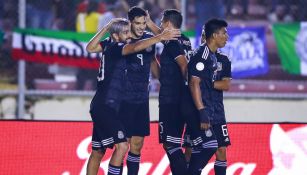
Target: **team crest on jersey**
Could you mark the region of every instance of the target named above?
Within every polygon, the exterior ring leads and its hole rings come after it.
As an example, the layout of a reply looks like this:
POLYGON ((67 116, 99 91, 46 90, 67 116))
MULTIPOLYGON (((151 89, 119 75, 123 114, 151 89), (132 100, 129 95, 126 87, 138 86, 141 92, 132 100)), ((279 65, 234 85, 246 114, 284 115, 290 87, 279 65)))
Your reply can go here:
POLYGON ((146 52, 151 52, 153 50, 152 47, 148 47, 147 49, 146 47, 146 52))
POLYGON ((223 67, 222 69, 222 63, 221 62, 217 62, 217 71, 222 71, 223 67))
POLYGON ((212 135, 212 131, 209 129, 205 131, 206 138, 207 137, 211 137, 212 135))
POLYGON ((196 64, 196 69, 199 71, 205 70, 203 69, 205 68, 204 63, 200 62, 199 62, 196 64))
POLYGON ((118 137, 119 139, 123 139, 124 138, 124 134, 123 131, 118 131, 118 137))

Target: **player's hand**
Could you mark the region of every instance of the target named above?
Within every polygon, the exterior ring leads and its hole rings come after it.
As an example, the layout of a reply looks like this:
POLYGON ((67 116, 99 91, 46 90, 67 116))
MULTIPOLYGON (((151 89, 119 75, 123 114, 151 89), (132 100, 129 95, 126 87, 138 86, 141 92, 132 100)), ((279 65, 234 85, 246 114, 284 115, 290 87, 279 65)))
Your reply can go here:
POLYGON ((200 129, 203 130, 208 130, 210 127, 210 123, 200 123, 200 129))
POLYGON ((174 40, 178 40, 178 36, 179 37, 181 36, 181 32, 180 29, 167 29, 163 31, 160 35, 160 39, 161 41, 174 40))
POLYGON ((147 9, 146 11, 146 22, 148 23, 153 22, 147 9))

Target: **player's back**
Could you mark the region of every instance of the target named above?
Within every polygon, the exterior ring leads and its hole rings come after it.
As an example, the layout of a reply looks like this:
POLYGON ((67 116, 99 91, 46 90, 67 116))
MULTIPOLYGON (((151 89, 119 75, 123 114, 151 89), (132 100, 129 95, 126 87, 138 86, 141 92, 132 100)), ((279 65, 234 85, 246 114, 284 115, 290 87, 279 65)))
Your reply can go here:
POLYGON ((100 61, 100 66, 98 75, 97 80, 97 94, 99 94, 100 100, 105 104, 115 105, 116 109, 122 98, 123 91, 123 87, 125 82, 125 77, 126 63, 124 58, 122 55, 122 49, 125 43, 111 42, 110 39, 107 39, 103 41, 102 40, 101 44, 103 48, 103 53, 102 57, 100 61))
POLYGON ((165 104, 172 103, 178 103, 180 102, 181 94, 185 81, 182 74, 179 66, 176 61, 177 57, 181 55, 187 55, 187 54, 191 49, 191 45, 190 41, 186 36, 182 35, 177 39, 179 40, 172 41, 168 41, 164 43, 164 48, 161 54, 160 61, 161 68, 160 73, 160 80, 159 78, 161 85, 159 95, 159 103, 165 104))

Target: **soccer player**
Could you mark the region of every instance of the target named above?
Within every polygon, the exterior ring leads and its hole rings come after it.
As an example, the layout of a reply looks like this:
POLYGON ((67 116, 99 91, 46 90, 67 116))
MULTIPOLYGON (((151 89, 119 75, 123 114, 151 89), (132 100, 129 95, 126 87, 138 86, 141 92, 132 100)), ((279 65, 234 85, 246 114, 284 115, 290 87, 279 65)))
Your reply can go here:
MULTIPOLYGON (((169 158, 172 174, 177 175, 187 175, 187 168, 185 158, 181 147, 183 130, 185 122, 184 118, 181 112, 181 105, 182 95, 185 88, 185 83, 187 79, 187 61, 186 53, 191 50, 191 44, 189 40, 186 36, 182 35, 180 36, 177 41, 168 41, 164 42, 164 48, 161 54, 160 61, 161 68, 160 73, 160 78, 159 78, 161 85, 159 95, 159 142, 163 144, 163 147, 169 158)), ((147 22, 149 27, 155 34, 162 30, 173 29, 180 29, 182 22, 182 16, 179 11, 172 9, 168 9, 163 12, 160 29, 155 26, 152 21, 147 22)))
MULTIPOLYGON (((228 134, 223 101, 223 91, 228 91, 230 87, 231 81, 231 63, 227 56, 224 55, 220 52, 216 52, 217 58, 217 71, 216 80, 214 81, 213 98, 214 101, 213 104, 215 111, 213 119, 211 123, 213 129, 215 133, 218 144, 218 149, 215 154, 216 155, 216 159, 214 167, 215 174, 222 175, 226 174, 227 161, 226 154, 226 147, 230 145, 230 140, 228 134)), ((185 154, 187 162, 189 162, 191 155, 191 150, 190 135, 188 132, 185 136, 186 140, 185 141, 185 145, 186 149, 185 154)), ((206 42, 205 34, 205 30, 203 27, 203 31, 201 37, 201 42, 204 43, 206 42)))
POLYGON ((229 90, 231 81, 231 63, 227 56, 221 53, 217 52, 217 72, 216 79, 214 82, 213 98, 214 114, 213 118, 211 122, 218 144, 218 148, 215 154, 216 158, 214 166, 214 170, 216 175, 226 175, 227 162, 226 153, 226 148, 231 144, 230 139, 228 135, 228 131, 226 121, 224 109, 223 98, 223 91, 229 90))
MULTIPOLYGON (((128 170, 128 175, 137 175, 139 170, 139 165, 140 161, 141 151, 144 141, 144 137, 149 135, 150 126, 149 111, 149 78, 151 63, 153 61, 155 61, 155 44, 139 52, 132 54, 126 56, 127 71, 126 75, 125 92, 124 98, 120 108, 119 114, 126 130, 126 135, 130 148, 126 161, 128 170)), ((145 10, 139 7, 132 7, 128 12, 128 18, 131 24, 131 39, 130 43, 134 43, 140 40, 146 39, 154 36, 153 35, 145 31, 146 27, 146 17, 147 15, 145 10)))
POLYGON ((124 89, 123 89, 125 81, 126 60, 124 56, 140 51, 154 44, 163 40, 170 40, 175 39, 181 33, 177 30, 169 30, 164 32, 159 35, 131 44, 125 44, 126 40, 130 37, 130 24, 128 20, 124 19, 114 19, 105 26, 91 39, 86 48, 88 52, 93 53, 98 52, 102 52, 103 54, 100 64, 96 94, 92 100, 90 108, 90 112, 93 124, 92 150, 87 167, 87 174, 97 174, 100 162, 107 148, 115 148, 109 164, 108 175, 120 174, 123 159, 128 149, 128 144, 126 138, 126 132, 122 122, 118 115, 118 111, 122 98, 124 89), (101 38, 109 31, 111 37, 101 42, 101 38))
MULTIPOLYGON (((194 114, 188 123, 191 135, 192 145, 192 153, 189 166, 189 171, 190 175, 200 175, 202 170, 216 151, 217 151, 218 144, 216 138, 219 138, 218 133, 212 126, 214 122, 215 112, 214 114, 216 102, 214 94, 215 86, 223 86, 221 85, 215 85, 215 81, 217 77, 218 66, 217 57, 221 56, 216 53, 218 48, 224 47, 228 39, 227 28, 226 30, 227 24, 224 20, 212 19, 205 24, 205 31, 206 43, 204 43, 196 50, 189 63, 188 70, 189 68, 189 84, 193 100, 198 111, 199 118, 193 118, 194 114)), ((217 162, 216 165, 223 165, 223 162, 217 162)))

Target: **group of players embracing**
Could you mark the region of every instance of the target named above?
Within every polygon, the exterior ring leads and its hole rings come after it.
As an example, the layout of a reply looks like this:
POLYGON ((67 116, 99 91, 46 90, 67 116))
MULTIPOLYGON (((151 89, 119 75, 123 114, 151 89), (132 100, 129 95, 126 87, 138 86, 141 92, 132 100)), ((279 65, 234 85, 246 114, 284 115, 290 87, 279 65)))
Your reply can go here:
POLYGON ((223 102, 223 91, 229 89, 231 78, 231 64, 227 56, 220 53, 218 49, 224 47, 228 39, 227 24, 224 20, 214 19, 207 21, 202 30, 202 44, 192 52, 190 40, 180 32, 183 18, 179 11, 172 9, 164 10, 159 28, 151 19, 148 12, 139 7, 132 7, 128 13, 128 19, 116 18, 112 20, 98 32, 89 42, 86 49, 89 53, 102 52, 97 84, 97 89, 90 106, 90 112, 93 123, 92 150, 87 167, 87 175, 97 174, 101 160, 107 148, 114 148, 108 169, 108 175, 118 175, 122 174, 124 159, 128 151, 126 162, 129 175, 138 175, 141 151, 144 141, 144 137, 149 135, 150 126, 149 111, 149 81, 150 71, 159 78, 160 83, 159 102, 159 139, 170 161, 170 167, 173 175, 199 175, 210 159, 215 153, 216 159, 214 166, 215 173, 219 175, 225 175, 227 166, 226 157, 226 147, 230 144, 225 117, 223 102), (165 45, 158 61, 155 56, 155 46, 157 42, 161 42, 165 45), (111 34, 107 39, 101 40, 107 33, 111 34), (151 33, 145 31, 146 27, 150 29, 151 33))

